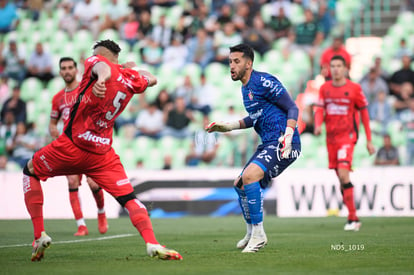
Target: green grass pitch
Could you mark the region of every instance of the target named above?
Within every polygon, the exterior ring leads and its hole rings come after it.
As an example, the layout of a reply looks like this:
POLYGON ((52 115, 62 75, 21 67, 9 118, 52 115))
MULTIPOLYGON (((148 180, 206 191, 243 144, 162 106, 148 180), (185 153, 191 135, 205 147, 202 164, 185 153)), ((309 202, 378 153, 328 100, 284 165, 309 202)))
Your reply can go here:
POLYGON ((235 274, 343 274, 414 274, 414 218, 405 217, 379 218, 363 218, 360 232, 343 232, 344 218, 335 217, 319 218, 287 218, 265 217, 265 227, 269 241, 267 246, 255 254, 242 254, 235 246, 238 240, 244 236, 245 226, 241 217, 232 216, 223 218, 193 217, 177 219, 153 219, 154 229, 159 242, 180 252, 184 261, 163 261, 146 256, 144 242, 130 223, 129 218, 110 219, 108 232, 104 236, 97 233, 97 220, 87 220, 89 235, 85 237, 73 237, 76 228, 74 220, 45 220, 46 232, 52 237, 54 243, 46 250, 45 257, 41 262, 30 262, 32 234, 32 226, 30 220, 0 220, 0 274, 163 274, 216 274, 220 275, 235 274))

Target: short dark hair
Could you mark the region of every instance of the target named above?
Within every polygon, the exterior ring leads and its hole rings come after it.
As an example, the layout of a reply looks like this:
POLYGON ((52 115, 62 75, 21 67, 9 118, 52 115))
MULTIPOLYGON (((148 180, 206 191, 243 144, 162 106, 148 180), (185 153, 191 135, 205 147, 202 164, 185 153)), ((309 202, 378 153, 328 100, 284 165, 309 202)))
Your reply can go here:
POLYGON ((107 39, 108 40, 101 40, 95 43, 95 44, 93 47, 93 49, 96 49, 98 47, 104 47, 110 51, 115 55, 119 54, 121 50, 121 49, 118 44, 111 40, 107 39))
POLYGON ((346 66, 346 62, 343 56, 337 55, 336 55, 332 57, 330 61, 331 62, 335 60, 339 60, 342 61, 343 65, 346 66))
POLYGON ((228 49, 230 49, 230 53, 235 52, 241 52, 243 53, 243 57, 247 57, 249 59, 253 62, 254 60, 254 52, 253 48, 246 44, 240 44, 233 46, 228 49))
POLYGON ((62 63, 67 61, 71 61, 73 62, 75 67, 77 67, 77 63, 73 58, 69 57, 64 57, 60 58, 59 62, 59 66, 60 68, 62 63))

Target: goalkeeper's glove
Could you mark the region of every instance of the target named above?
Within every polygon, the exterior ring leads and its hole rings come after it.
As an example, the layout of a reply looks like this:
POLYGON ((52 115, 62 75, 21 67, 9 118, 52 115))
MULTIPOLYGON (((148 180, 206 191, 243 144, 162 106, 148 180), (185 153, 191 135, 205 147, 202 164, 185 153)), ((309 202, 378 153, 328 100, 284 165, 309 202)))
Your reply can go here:
POLYGON ((240 125, 239 121, 233 121, 231 122, 213 122, 208 125, 205 129, 206 131, 210 133, 213 132, 226 132, 231 131, 235 129, 240 129, 240 125))
POLYGON ((281 158, 288 159, 292 150, 292 140, 294 132, 294 128, 287 126, 284 135, 281 136, 278 141, 282 144, 282 148, 280 150, 281 154, 281 158))

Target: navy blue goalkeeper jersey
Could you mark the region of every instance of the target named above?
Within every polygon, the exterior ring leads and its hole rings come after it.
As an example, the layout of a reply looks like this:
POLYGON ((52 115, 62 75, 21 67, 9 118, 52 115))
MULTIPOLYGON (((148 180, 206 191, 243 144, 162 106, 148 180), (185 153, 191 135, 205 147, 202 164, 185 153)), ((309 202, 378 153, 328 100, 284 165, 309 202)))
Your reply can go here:
MULTIPOLYGON (((279 98, 287 91, 280 81, 272 75, 264 72, 260 72, 253 70, 251 74, 249 82, 244 86, 242 86, 242 93, 244 106, 250 117, 254 122, 254 129, 261 138, 263 143, 266 143, 278 141, 279 137, 284 134, 287 122, 287 108, 282 102, 278 102, 279 98)), ((296 127, 292 141, 293 144, 300 144, 300 140, 298 131, 296 127)))

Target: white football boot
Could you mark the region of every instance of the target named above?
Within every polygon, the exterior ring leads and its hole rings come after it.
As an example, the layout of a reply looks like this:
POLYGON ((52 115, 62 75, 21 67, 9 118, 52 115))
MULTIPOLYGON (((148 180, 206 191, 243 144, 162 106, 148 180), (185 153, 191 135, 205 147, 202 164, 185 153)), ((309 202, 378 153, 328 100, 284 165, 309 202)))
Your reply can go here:
POLYGON ((267 237, 262 227, 255 225, 254 224, 252 234, 250 238, 250 239, 245 247, 242 251, 242 253, 251 253, 258 252, 258 250, 264 247, 267 243, 267 237))
POLYGON ((41 233, 41 237, 34 241, 32 245, 33 247, 31 259, 31 261, 40 261, 44 256, 44 251, 49 247, 52 242, 52 240, 44 231, 41 233))
POLYGON ((243 239, 242 239, 237 243, 236 247, 239 249, 244 249, 247 245, 251 237, 251 234, 246 233, 246 234, 243 239))
POLYGON ((346 231, 359 231, 359 230, 361 226, 362 225, 360 221, 349 221, 345 224, 344 229, 346 231))
POLYGON ((147 249, 147 254, 151 257, 156 257, 163 260, 182 260, 183 258, 177 251, 170 249, 166 248, 163 246, 159 244, 155 244, 147 243, 146 247, 147 249))

